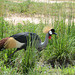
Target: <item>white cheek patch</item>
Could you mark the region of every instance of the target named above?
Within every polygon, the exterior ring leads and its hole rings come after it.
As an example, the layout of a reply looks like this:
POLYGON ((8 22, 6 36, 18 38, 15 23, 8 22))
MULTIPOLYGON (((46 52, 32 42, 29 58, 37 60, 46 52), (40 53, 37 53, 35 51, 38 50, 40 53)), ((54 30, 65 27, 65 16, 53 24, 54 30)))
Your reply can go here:
POLYGON ((50 32, 48 33, 52 35, 52 31, 48 31, 50 32))

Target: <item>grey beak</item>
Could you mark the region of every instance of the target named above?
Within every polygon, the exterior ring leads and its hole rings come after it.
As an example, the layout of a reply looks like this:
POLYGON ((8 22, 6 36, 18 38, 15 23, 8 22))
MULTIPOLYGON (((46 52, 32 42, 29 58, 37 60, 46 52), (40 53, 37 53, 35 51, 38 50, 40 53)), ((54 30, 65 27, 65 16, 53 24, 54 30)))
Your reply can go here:
POLYGON ((53 34, 57 35, 58 34, 54 32, 53 34))

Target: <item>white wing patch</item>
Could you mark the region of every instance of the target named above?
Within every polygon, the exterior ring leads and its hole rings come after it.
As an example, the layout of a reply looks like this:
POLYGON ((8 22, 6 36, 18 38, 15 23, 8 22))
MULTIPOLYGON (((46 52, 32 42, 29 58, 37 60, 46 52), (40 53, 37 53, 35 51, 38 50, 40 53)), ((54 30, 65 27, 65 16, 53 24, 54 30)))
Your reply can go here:
POLYGON ((16 48, 18 48, 22 47, 25 43, 21 43, 17 41, 16 42, 16 48))

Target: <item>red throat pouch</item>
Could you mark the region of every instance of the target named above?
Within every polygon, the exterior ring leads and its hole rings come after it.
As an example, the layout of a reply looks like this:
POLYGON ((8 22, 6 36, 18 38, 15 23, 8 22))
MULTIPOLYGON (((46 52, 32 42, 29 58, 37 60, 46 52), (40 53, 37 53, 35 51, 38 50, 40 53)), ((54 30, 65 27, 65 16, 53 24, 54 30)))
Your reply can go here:
POLYGON ((47 37, 50 39, 51 39, 51 36, 47 37))

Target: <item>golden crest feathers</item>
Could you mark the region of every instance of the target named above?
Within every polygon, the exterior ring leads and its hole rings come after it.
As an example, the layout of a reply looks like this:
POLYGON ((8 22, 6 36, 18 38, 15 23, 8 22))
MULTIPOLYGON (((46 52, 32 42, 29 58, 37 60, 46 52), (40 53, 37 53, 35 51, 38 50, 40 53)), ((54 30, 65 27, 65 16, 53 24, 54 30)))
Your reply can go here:
POLYGON ((51 31, 52 27, 48 26, 47 26, 43 28, 43 33, 48 33, 50 29, 51 31))

